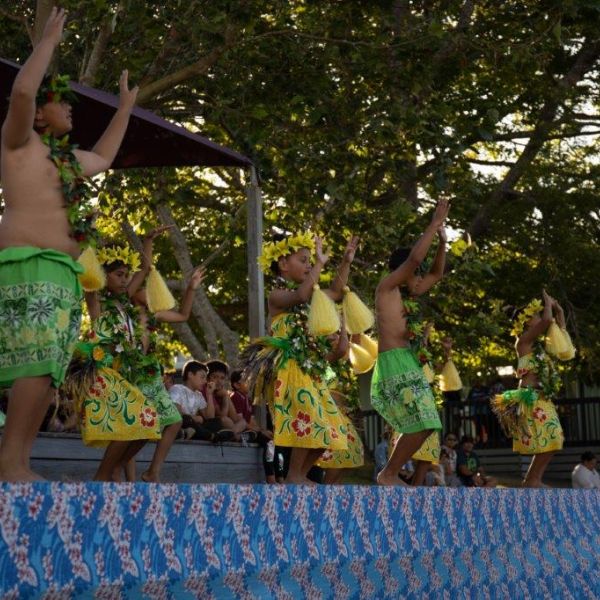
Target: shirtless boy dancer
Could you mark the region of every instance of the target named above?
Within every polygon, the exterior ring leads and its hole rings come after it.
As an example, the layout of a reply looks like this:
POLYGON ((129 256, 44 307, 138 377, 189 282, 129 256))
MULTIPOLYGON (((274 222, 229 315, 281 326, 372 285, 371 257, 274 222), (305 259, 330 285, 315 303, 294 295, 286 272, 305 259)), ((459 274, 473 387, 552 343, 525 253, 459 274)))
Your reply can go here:
MULTIPOLYGON (((7 417, 0 447, 0 481, 29 481, 41 478, 30 470, 29 461, 32 446, 54 391, 62 383, 79 330, 82 294, 77 274, 83 270, 75 260, 81 252, 79 241, 84 241, 89 222, 75 214, 73 193, 63 192, 66 177, 49 157, 59 139, 71 130, 71 107, 65 100, 70 96, 68 91, 53 93, 51 84, 43 98, 39 99, 38 92, 55 49, 61 41, 65 17, 65 11, 53 8, 40 41, 18 74, 13 85, 7 117, 2 127, 0 176, 6 206, 0 222, 0 387, 11 387, 7 417)), ((125 70, 120 78, 120 99, 119 108, 104 133, 91 152, 75 150, 70 172, 81 167, 79 175, 88 177, 109 169, 122 141, 137 94, 137 88, 129 89, 125 70)))
POLYGON ((424 294, 442 278, 445 261, 445 242, 444 221, 448 213, 449 205, 447 200, 439 200, 430 224, 412 249, 401 249, 395 252, 390 259, 390 274, 383 278, 377 287, 375 303, 379 338, 379 353, 373 375, 371 387, 372 405, 400 436, 391 456, 383 470, 378 474, 377 482, 384 485, 403 484, 398 475, 402 467, 419 448, 432 432, 442 428, 431 389, 426 379, 420 364, 410 347, 409 325, 406 310, 401 292, 402 287, 412 297, 424 294), (425 258, 437 232, 440 243, 430 272, 422 277, 415 273, 425 258))

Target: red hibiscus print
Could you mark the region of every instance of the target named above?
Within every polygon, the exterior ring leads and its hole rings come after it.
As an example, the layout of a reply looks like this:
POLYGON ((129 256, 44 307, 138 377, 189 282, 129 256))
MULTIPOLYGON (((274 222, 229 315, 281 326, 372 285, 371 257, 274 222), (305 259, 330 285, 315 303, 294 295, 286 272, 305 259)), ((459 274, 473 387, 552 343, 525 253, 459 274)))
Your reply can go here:
POLYGON ((140 421, 143 427, 151 428, 155 426, 157 415, 156 411, 150 407, 145 407, 140 414, 140 421))
POLYGON ((547 415, 544 410, 540 407, 537 407, 533 412, 533 417, 540 422, 545 422, 543 421, 547 420, 547 415))
POLYGON ((282 381, 278 379, 275 383, 275 397, 278 398, 280 397, 280 391, 283 383, 282 381))
POLYGON ((354 442, 355 440, 354 436, 350 433, 348 433, 347 437, 349 442, 354 442))
POLYGON ((299 410, 297 418, 293 421, 291 425, 298 437, 303 437, 309 435, 311 431, 310 422, 310 415, 309 415, 299 410))
POLYGON ((339 437, 338 433, 337 432, 334 428, 331 428, 330 433, 331 437, 334 439, 338 439, 339 437))
POLYGON ((531 441, 531 439, 529 436, 525 436, 525 435, 521 437, 521 443, 526 446, 529 446, 531 441))

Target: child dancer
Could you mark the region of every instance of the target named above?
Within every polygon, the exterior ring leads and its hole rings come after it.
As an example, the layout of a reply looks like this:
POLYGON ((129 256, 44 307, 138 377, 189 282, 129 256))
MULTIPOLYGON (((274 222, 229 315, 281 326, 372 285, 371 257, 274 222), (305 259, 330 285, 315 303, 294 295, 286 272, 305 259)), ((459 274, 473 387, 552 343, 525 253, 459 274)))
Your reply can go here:
MULTIPOLYGON (((563 448, 563 431, 555 408, 552 401, 560 390, 562 383, 553 361, 544 348, 543 341, 550 327, 557 327, 553 322, 553 313, 555 313, 560 335, 566 336, 570 345, 570 339, 566 333, 566 325, 563 310, 559 303, 543 290, 543 304, 537 299, 532 301, 517 317, 512 333, 518 337, 515 345, 518 358, 517 375, 520 379, 518 389, 507 391, 491 400, 492 407, 506 433, 513 438, 513 450, 519 454, 534 456, 523 482, 523 487, 545 487, 542 482, 543 475, 554 454, 563 448)), ((572 353, 568 353, 563 359, 572 358, 572 353)))
MULTIPOLYGON (((205 275, 205 269, 199 268, 193 272, 183 298, 180 310, 164 310, 151 314, 147 309, 146 290, 139 290, 134 297, 134 304, 139 308, 139 321, 142 327, 142 347, 143 353, 140 357, 140 363, 135 370, 133 382, 140 390, 156 407, 162 432, 161 438, 157 443, 150 466, 140 477, 144 482, 160 482, 160 471, 169 451, 181 428, 182 418, 180 413, 164 385, 161 372, 160 362, 156 356, 157 329, 160 323, 169 323, 184 322, 189 319, 195 294, 205 275)), ((127 479, 131 481, 135 480, 135 463, 133 458, 127 466, 127 479)), ((146 441, 139 441, 142 446, 146 441)))
MULTIPOLYGON (((139 256, 125 248, 103 248, 98 255, 106 273, 106 289, 99 293, 85 293, 92 326, 89 342, 78 343, 65 388, 75 402, 81 421, 82 438, 86 445, 108 446, 95 476, 96 480, 112 481, 119 466, 128 462, 139 450, 147 440, 160 439, 160 425, 155 404, 132 383, 139 377, 138 370, 144 359, 142 339, 144 333, 139 320, 139 311, 130 300, 142 284, 150 268, 147 258, 143 258, 142 269, 138 270, 139 256), (130 271, 136 272, 130 279, 130 271)), ((162 227, 151 232, 144 241, 144 257, 151 256, 153 239, 166 229, 162 227)))
MULTIPOLYGON (((312 335, 308 329, 308 304, 316 288, 321 272, 330 257, 323 252, 321 238, 313 239, 307 234, 297 234, 263 246, 261 265, 264 269, 270 268, 277 275, 276 286, 269 295, 268 304, 272 336, 254 342, 245 352, 242 359, 249 377, 251 395, 255 400, 266 399, 271 410, 274 428, 274 439, 276 446, 288 446, 292 448, 286 483, 312 484, 307 477, 307 473, 325 449, 342 450, 347 449, 347 434, 343 418, 332 398, 326 383, 327 359, 332 349, 326 335, 312 335), (315 250, 315 262, 311 267, 311 253, 315 250)), ((331 286, 326 292, 332 300, 341 301, 358 242, 358 238, 352 238, 348 244, 339 270, 331 286)), ((330 334, 339 328, 339 323, 325 333, 330 334)))
POLYGON ((377 477, 378 483, 384 485, 403 485, 398 475, 402 467, 432 433, 442 428, 432 391, 415 354, 410 347, 411 338, 418 337, 411 323, 411 315, 415 312, 410 303, 402 298, 401 287, 406 286, 410 295, 417 296, 424 294, 436 283, 441 280, 444 272, 446 235, 443 227, 449 208, 448 200, 439 200, 431 222, 412 250, 399 249, 390 257, 390 268, 392 272, 381 280, 376 290, 376 309, 379 337, 379 352, 372 379, 371 392, 373 406, 400 436, 387 464, 377 477), (423 277, 417 276, 415 272, 425 258, 436 233, 439 237, 439 246, 430 272, 423 277))
POLYGON ((75 260, 93 233, 93 211, 84 178, 108 170, 122 141, 138 89, 128 90, 126 70, 121 76, 119 106, 111 122, 90 153, 76 148, 64 136, 72 129, 70 104, 75 95, 70 91, 67 77, 58 77, 44 82, 43 78, 62 36, 65 17, 64 11, 53 8, 40 39, 16 78, 12 88, 8 112, 2 128, 2 160, 0 176, 6 205, 0 224, 0 387, 11 387, 7 419, 0 447, 0 480, 25 482, 41 478, 30 470, 29 461, 32 446, 55 390, 62 383, 79 333, 82 294, 77 275, 83 270, 75 260))

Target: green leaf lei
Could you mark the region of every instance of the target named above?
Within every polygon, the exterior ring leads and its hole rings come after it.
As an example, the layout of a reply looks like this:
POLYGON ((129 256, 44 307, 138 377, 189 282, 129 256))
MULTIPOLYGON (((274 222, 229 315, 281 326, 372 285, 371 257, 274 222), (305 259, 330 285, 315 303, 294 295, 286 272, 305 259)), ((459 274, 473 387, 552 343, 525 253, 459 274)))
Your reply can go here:
MULTIPOLYGON (((295 305, 290 311, 292 323, 288 336, 289 344, 289 350, 285 354, 287 358, 293 358, 304 373, 315 379, 321 380, 325 379, 329 366, 326 356, 331 352, 332 346, 326 336, 314 336, 309 333, 307 326, 309 307, 307 303, 295 305)), ((279 289, 294 290, 298 285, 294 283, 279 276, 275 279, 275 287, 279 289)))
POLYGON ((529 361, 531 371, 535 372, 545 397, 549 399, 555 398, 561 390, 562 384, 562 380, 560 375, 552 358, 546 352, 541 342, 537 341, 534 345, 531 357, 529 361))
POLYGON ((416 300, 410 299, 403 300, 406 319, 407 321, 408 337, 411 350, 413 351, 422 365, 426 364, 432 360, 432 355, 430 351, 423 343, 424 325, 420 316, 420 305, 416 300))
POLYGON ((71 228, 71 236, 82 246, 96 243, 98 234, 95 225, 95 211, 91 204, 91 192, 89 184, 83 173, 81 165, 75 156, 74 151, 78 145, 70 144, 67 135, 60 139, 53 136, 48 132, 41 136, 42 141, 50 150, 48 157, 57 167, 62 186, 62 192, 66 202, 67 217, 71 228))

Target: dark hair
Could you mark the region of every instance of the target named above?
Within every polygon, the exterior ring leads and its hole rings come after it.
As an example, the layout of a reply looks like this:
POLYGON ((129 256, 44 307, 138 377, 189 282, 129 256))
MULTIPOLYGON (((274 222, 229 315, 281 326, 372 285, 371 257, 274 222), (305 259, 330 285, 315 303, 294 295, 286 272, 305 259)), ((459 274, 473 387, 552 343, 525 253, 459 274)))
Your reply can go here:
POLYGON ((233 371, 232 370, 230 377, 230 381, 232 385, 239 383, 243 378, 243 371, 238 369, 237 369, 233 371))
POLYGON ((391 271, 395 270, 407 260, 411 252, 412 248, 408 247, 401 247, 393 251, 390 256, 388 262, 388 267, 391 271))
POLYGON ((581 462, 588 462, 594 460, 596 457, 594 453, 590 451, 585 451, 581 456, 581 462))
POLYGON ((471 436, 467 435, 463 435, 463 436, 461 439, 461 444, 468 443, 474 443, 474 438, 471 436))
MULTIPOLYGON (((280 275, 278 260, 272 261, 272 262, 270 266, 270 270, 276 275, 280 275)), ((285 240, 289 236, 287 236, 283 234, 274 234, 272 237, 272 242, 276 243, 285 240)))
POLYGON ((189 375, 193 375, 200 371, 208 372, 208 367, 204 364, 199 361, 192 359, 185 363, 182 369, 182 377, 183 381, 186 381, 189 375))
POLYGON ((226 375, 230 372, 227 364, 221 361, 217 360, 211 360, 206 362, 207 372, 208 370, 208 375, 218 372, 222 372, 226 375))
POLYGON ((123 267, 125 267, 129 270, 130 270, 129 265, 128 265, 124 262, 120 260, 117 260, 110 263, 103 265, 104 270, 108 273, 114 272, 115 271, 123 267))

